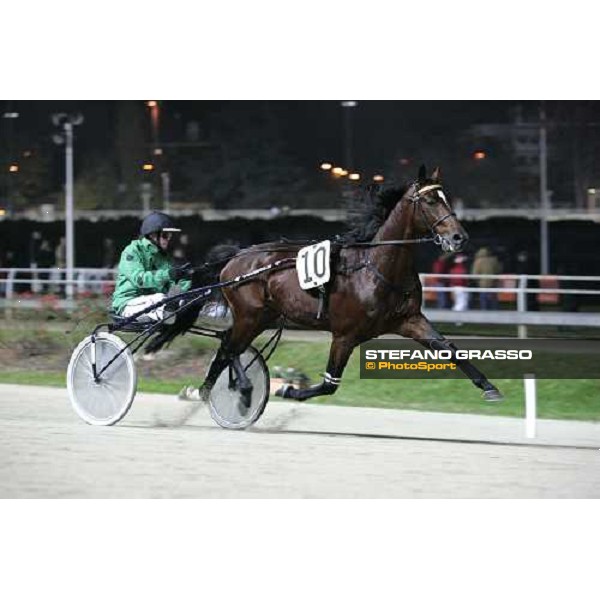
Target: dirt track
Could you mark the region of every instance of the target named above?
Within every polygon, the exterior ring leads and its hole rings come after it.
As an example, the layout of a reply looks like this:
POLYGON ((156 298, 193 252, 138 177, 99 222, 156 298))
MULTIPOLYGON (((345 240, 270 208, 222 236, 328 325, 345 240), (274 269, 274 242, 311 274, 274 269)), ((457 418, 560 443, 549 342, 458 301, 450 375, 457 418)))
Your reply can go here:
POLYGON ((270 404, 258 426, 248 432, 223 431, 212 423, 204 406, 182 425, 177 425, 191 406, 167 396, 139 394, 129 415, 117 427, 90 427, 77 418, 70 407, 65 390, 27 386, 0 385, 0 497, 85 498, 132 497, 261 498, 486 498, 600 497, 600 424, 539 422, 537 445, 528 444, 518 419, 304 405, 279 402, 270 404))

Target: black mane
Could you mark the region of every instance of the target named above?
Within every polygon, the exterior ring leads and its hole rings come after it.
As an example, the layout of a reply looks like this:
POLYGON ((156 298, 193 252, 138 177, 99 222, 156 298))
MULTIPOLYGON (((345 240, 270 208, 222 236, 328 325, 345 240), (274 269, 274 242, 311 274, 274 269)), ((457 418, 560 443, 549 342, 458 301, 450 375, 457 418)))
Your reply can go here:
POLYGON ((399 187, 388 187, 384 189, 380 186, 376 185, 369 186, 358 204, 349 207, 348 225, 350 229, 341 236, 341 241, 349 243, 356 242, 364 242, 372 240, 378 230, 386 220, 393 209, 406 192, 410 185, 406 184, 399 187))

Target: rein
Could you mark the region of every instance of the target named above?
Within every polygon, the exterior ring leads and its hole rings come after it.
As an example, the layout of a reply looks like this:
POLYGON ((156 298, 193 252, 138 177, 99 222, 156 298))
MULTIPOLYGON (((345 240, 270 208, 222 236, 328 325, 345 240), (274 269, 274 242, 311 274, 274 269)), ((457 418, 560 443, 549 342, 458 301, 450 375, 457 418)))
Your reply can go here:
POLYGON ((374 242, 357 242, 345 244, 341 244, 341 248, 358 247, 368 247, 390 245, 401 245, 416 244, 427 243, 432 242, 439 245, 440 242, 437 241, 437 237, 429 237, 425 238, 415 238, 403 240, 393 240, 374 242))

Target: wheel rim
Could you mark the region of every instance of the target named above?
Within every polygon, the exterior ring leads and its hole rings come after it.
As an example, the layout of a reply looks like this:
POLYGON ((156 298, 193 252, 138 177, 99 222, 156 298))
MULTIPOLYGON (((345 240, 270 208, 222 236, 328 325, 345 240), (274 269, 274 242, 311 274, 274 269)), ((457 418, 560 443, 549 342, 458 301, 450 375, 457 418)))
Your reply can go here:
POLYGON ((229 389, 229 368, 225 369, 218 378, 211 391, 209 403, 212 417, 222 427, 234 429, 244 429, 259 419, 265 408, 269 397, 269 378, 268 371, 263 359, 254 348, 250 347, 239 358, 253 387, 250 402, 250 406, 246 409, 241 400, 241 393, 236 389, 229 389))
MULTIPOLYGON (((88 423, 102 425, 112 425, 123 417, 129 409, 134 398, 136 387, 136 372, 131 354, 128 349, 122 352, 102 374, 98 382, 94 382, 92 366, 92 339, 87 337, 73 353, 69 367, 67 380, 70 398, 73 406, 78 415, 88 423)), ((108 334, 99 334, 96 338, 96 362, 98 372, 105 367, 125 346, 124 342, 115 336, 108 334)))

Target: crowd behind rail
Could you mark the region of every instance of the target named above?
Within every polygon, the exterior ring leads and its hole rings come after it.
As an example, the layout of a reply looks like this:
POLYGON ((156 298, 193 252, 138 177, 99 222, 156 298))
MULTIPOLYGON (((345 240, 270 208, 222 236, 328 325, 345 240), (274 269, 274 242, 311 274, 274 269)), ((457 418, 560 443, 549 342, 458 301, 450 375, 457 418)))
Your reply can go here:
MULTIPOLYGON (((430 273, 421 274, 424 292, 424 307, 457 311, 476 310, 496 310, 514 308, 519 293, 524 292, 527 298, 525 311, 543 310, 543 306, 572 313, 577 310, 582 297, 593 296, 600 311, 600 282, 600 277, 538 276, 511 274, 499 274, 495 277, 465 273, 455 270, 450 274, 430 273), (578 289, 571 289, 578 284, 578 289), (523 278, 525 285, 520 284, 523 278)), ((114 289, 116 270, 105 268, 76 268, 73 272, 73 279, 68 281, 66 268, 12 268, 0 270, 0 299, 30 298, 38 296, 62 298, 67 297, 67 286, 72 285, 74 298, 84 299, 93 296, 109 297, 114 289)))
MULTIPOLYGON (((461 312, 471 310, 494 311, 503 309, 533 311, 548 310, 576 312, 582 309, 600 312, 600 277, 537 275, 530 256, 524 250, 517 255, 517 269, 505 274, 502 262, 489 247, 478 248, 473 257, 460 253, 435 257, 426 273, 421 274, 424 308, 461 312), (520 295, 522 306, 518 306, 520 295)), ((39 244, 40 252, 36 257, 39 261, 32 261, 26 268, 5 263, 0 267, 0 301, 32 300, 43 297, 47 304, 69 297, 79 300, 91 297, 108 298, 113 293, 118 259, 113 241, 107 238, 104 250, 104 263, 102 267, 74 269, 72 281, 67 280, 64 238, 51 253, 44 239, 39 244)), ((176 250, 176 256, 182 261, 186 260, 185 243, 176 250)))

